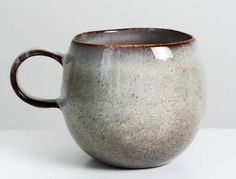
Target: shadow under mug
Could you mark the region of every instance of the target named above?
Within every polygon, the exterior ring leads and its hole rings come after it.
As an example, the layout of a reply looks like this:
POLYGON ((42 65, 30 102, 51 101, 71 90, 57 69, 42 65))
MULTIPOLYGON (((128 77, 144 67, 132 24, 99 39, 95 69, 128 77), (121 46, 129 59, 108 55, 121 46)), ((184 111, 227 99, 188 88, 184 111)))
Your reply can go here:
POLYGON ((69 131, 79 146, 92 157, 99 161, 109 165, 127 168, 146 168, 164 165, 181 153, 193 139, 198 129, 200 120, 204 111, 205 103, 204 79, 200 60, 196 51, 195 39, 189 34, 169 29, 149 28, 132 28, 87 32, 74 37, 68 51, 64 56, 44 50, 38 49, 26 51, 16 58, 11 69, 11 83, 15 92, 23 101, 34 106, 46 108, 51 107, 62 109, 69 131), (40 55, 50 57, 61 64, 63 68, 63 75, 61 95, 58 99, 48 100, 30 96, 19 87, 17 79, 17 69, 27 58, 40 55))

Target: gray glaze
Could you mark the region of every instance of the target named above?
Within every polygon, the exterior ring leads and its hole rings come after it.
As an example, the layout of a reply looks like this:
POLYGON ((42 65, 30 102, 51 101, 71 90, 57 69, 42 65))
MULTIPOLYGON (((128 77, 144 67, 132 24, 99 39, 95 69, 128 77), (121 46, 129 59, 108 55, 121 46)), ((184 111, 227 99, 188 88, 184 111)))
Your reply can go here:
POLYGON ((75 37, 72 42, 69 50, 62 60, 63 70, 63 82, 59 104, 70 132, 77 143, 84 151, 97 160, 113 166, 128 168, 146 168, 164 165, 173 159, 188 146, 196 134, 205 106, 205 94, 202 67, 196 52, 195 41, 190 35, 180 32, 162 29, 126 29, 119 31, 110 31, 86 33, 75 37))
POLYGON ((160 47, 134 48, 114 48, 112 47, 102 48, 88 46, 85 47, 72 42, 71 47, 64 61, 64 75, 62 93, 62 110, 64 115, 69 129, 72 135, 81 148, 94 158, 107 164, 120 167, 135 168, 143 168, 164 165, 180 153, 191 142, 197 131, 204 106, 204 97, 201 72, 201 67, 199 60, 194 51, 194 45, 193 43, 172 47, 168 47, 171 51, 174 57, 165 61, 156 58, 152 48, 158 48, 160 47))

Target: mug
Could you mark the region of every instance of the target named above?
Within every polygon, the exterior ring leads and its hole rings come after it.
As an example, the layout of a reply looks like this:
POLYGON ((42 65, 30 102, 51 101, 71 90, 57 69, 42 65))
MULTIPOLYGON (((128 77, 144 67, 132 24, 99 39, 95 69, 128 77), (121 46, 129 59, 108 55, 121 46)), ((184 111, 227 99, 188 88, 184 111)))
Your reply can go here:
POLYGON ((23 101, 36 107, 49 108, 58 108, 62 111, 69 130, 77 144, 89 155, 100 162, 113 166, 127 168, 147 168, 165 165, 177 156, 190 144, 197 132, 205 107, 205 95, 204 78, 202 65, 196 49, 196 42, 193 36, 176 30, 156 28, 130 28, 122 29, 106 30, 82 33, 74 37, 66 54, 62 55, 39 49, 31 50, 22 53, 15 61, 11 69, 11 83, 15 92, 23 101), (18 86, 17 73, 18 67, 28 58, 37 55, 51 57, 63 66, 63 77, 60 97, 52 100, 40 99, 29 95, 18 86))

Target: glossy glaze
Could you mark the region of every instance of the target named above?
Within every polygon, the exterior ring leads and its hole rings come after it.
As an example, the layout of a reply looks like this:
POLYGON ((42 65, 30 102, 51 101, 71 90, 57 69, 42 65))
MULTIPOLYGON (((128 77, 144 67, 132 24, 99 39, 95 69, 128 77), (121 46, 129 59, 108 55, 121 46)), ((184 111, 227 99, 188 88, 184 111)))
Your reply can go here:
POLYGON ((59 106, 62 111, 71 134, 80 147, 91 156, 101 162, 118 167, 133 168, 146 168, 164 165, 181 153, 190 143, 198 130, 200 120, 203 114, 205 106, 205 94, 201 63, 196 51, 194 39, 190 35, 175 31, 160 29, 126 29, 119 30, 92 32, 76 36, 72 42, 69 50, 62 60, 63 70, 63 81, 59 106))

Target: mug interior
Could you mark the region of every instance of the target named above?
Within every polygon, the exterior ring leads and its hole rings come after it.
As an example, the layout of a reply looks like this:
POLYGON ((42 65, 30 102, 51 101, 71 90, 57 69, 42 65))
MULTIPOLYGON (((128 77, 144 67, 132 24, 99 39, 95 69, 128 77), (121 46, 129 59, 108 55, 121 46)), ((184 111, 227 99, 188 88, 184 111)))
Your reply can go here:
POLYGON ((128 28, 130 29, 125 29, 105 30, 101 31, 87 32, 77 35, 73 40, 78 43, 81 44, 87 45, 106 46, 147 46, 152 45, 150 46, 171 45, 176 45, 189 42, 193 40, 193 36, 190 35, 179 31, 169 29, 149 28, 128 28))

